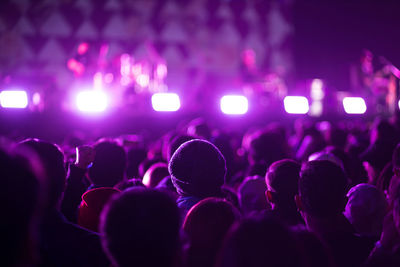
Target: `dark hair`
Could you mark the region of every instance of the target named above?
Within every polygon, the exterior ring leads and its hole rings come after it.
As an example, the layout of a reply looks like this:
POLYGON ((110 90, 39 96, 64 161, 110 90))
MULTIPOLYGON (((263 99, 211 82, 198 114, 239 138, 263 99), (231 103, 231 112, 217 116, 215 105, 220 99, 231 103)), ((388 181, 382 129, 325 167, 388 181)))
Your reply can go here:
POLYGON ((167 150, 167 160, 169 161, 177 149, 184 143, 191 140, 196 139, 195 137, 188 135, 178 134, 178 135, 174 137, 168 145, 167 150))
POLYGON ((89 177, 94 185, 105 187, 112 187, 123 179, 126 166, 126 154, 124 150, 121 146, 114 142, 110 141, 103 141, 96 144, 94 148, 95 152, 95 158, 92 166, 89 170, 89 177))
POLYGON ((299 266, 299 257, 295 240, 288 228, 282 223, 272 216, 264 216, 260 217, 253 217, 245 219, 234 226, 228 234, 227 238, 221 252, 217 267, 236 267, 259 266, 283 266, 290 267, 299 266))
MULTIPOLYGON (((287 157, 287 144, 285 138, 279 131, 269 130, 261 130, 254 133, 251 137, 250 145, 249 149, 249 157, 255 162, 264 162, 266 168, 275 161, 283 159, 287 157)), ((265 172, 260 175, 264 176, 265 172)))
POLYGON ((125 191, 111 200, 102 213, 100 230, 102 234, 102 240, 103 246, 109 258, 118 266, 165 266, 167 267, 172 266, 179 247, 179 222, 180 218, 179 211, 174 201, 165 193, 151 189, 139 188, 133 188, 125 191))
POLYGON ((0 253, 1 261, 3 266, 15 266, 22 261, 23 253, 30 249, 29 241, 34 237, 32 232, 35 220, 38 210, 40 187, 41 183, 30 165, 28 158, 22 156, 9 153, 0 148, 0 209, 3 215, 0 221, 0 233, 1 239, 0 244, 1 248, 0 253))
POLYGON ((290 203, 294 204, 294 197, 298 192, 298 188, 299 174, 301 166, 300 164, 292 160, 288 159, 277 161, 270 166, 266 175, 266 182, 268 189, 274 193, 274 200, 278 203, 290 203))
POLYGON ((143 148, 137 147, 133 147, 135 148, 130 148, 127 152, 127 159, 126 176, 129 178, 138 178, 139 176, 139 167, 140 163, 146 159, 147 153, 146 155, 146 150, 143 148))
POLYGON ((340 167, 331 161, 324 160, 308 161, 302 168, 300 174, 299 187, 299 191, 304 211, 316 217, 328 217, 342 212, 345 204, 347 185, 347 180, 343 171, 340 167))
POLYGON ((214 266, 216 255, 221 246, 225 236, 233 223, 239 219, 240 215, 239 211, 230 203, 224 200, 216 198, 206 198, 195 205, 190 209, 183 223, 183 229, 185 232, 189 239, 189 245, 187 253, 187 265, 192 267, 197 266, 214 266))
POLYGON ((40 160, 43 165, 46 177, 49 193, 48 199, 49 207, 54 207, 58 202, 62 196, 63 191, 64 193, 66 178, 66 172, 64 159, 64 155, 59 148, 59 147, 54 144, 45 141, 34 139, 29 139, 20 143, 20 145, 25 146, 31 149, 38 155, 40 160))

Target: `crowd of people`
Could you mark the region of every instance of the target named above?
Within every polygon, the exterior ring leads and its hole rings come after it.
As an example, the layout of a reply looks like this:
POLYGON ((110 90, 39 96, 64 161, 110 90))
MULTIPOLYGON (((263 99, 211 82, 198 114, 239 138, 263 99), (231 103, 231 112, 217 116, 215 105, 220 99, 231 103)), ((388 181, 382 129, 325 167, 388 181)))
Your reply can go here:
POLYGON ((351 267, 400 266, 400 127, 396 121, 378 119, 372 123, 354 124, 327 122, 319 123, 305 120, 297 121, 292 130, 277 122, 249 129, 243 135, 223 129, 215 129, 202 119, 196 119, 149 142, 125 136, 88 140, 76 138, 59 144, 37 139, 1 139, 0 154, 0 203, 3 216, 0 222, 0 254, 2 266, 74 266, 209 267, 256 267, 260 266, 283 267, 351 267))

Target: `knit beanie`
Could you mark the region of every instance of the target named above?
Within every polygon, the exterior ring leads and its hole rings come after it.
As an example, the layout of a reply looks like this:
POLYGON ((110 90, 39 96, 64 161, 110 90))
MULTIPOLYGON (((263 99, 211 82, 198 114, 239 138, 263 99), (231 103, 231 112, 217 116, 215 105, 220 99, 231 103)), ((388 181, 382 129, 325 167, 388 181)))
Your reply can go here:
POLYGON ((224 158, 220 151, 211 143, 207 141, 198 139, 195 139, 184 143, 175 151, 169 163, 169 173, 170 171, 172 181, 178 193, 182 196, 195 196, 201 198, 220 195, 221 191, 221 187, 224 183, 226 172, 226 163, 224 158))

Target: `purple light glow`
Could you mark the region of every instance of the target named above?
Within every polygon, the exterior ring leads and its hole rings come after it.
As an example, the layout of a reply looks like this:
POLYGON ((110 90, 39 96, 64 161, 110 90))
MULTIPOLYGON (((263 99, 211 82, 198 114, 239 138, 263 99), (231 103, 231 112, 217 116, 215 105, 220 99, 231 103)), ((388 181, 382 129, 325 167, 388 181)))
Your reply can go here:
POLYGON ((323 99, 325 95, 324 96, 323 85, 323 81, 319 79, 314 79, 311 84, 311 90, 310 95, 312 99, 312 100, 319 101, 323 99))
POLYGON ((89 48, 89 44, 85 42, 81 43, 80 43, 77 49, 78 54, 81 55, 85 54, 88 50, 89 48))
POLYGON ((34 105, 39 105, 41 101, 41 97, 40 93, 36 92, 35 92, 32 97, 32 101, 34 105))
POLYGON ((11 90, 7 91, 2 91, 0 94, 0 103, 1 107, 6 108, 26 108, 28 105, 28 99, 27 94, 25 91, 19 90, 11 90))
POLYGON ((302 96, 286 96, 284 99, 284 107, 286 112, 290 114, 304 114, 308 113, 309 109, 309 104, 307 98, 302 96))
POLYGON ((155 93, 154 95, 153 93, 151 100, 153 109, 156 111, 165 112, 172 112, 176 111, 180 109, 180 100, 178 95, 174 93, 155 93))
POLYGON ((150 81, 150 79, 148 75, 144 74, 141 74, 137 76, 136 81, 141 87, 147 87, 149 85, 150 81))
POLYGON ((96 91, 92 90, 88 90, 86 91, 82 91, 77 94, 76 99, 76 105, 79 111, 87 113, 99 113, 105 111, 108 105, 108 100, 107 96, 104 92, 96 90, 96 91))
POLYGON ((237 95, 226 95, 221 98, 220 105, 221 110, 224 114, 237 115, 242 115, 247 113, 248 109, 248 101, 246 97, 245 96, 237 95))
POLYGON ((343 105, 344 109, 347 114, 363 114, 365 113, 367 109, 366 104, 363 98, 359 97, 345 97, 343 100, 343 105))

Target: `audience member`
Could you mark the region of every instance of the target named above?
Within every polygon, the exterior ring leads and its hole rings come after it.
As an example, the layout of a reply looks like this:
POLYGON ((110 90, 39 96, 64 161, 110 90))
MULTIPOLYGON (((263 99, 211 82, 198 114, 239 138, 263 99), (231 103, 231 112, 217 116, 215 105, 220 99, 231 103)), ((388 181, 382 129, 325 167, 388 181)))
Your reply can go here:
POLYGON ((294 236, 285 225, 271 215, 269 216, 255 216, 245 219, 232 227, 227 236, 217 262, 217 267, 249 267, 247 266, 258 267, 266 266, 275 267, 281 266, 290 267, 300 267, 304 265, 301 262, 299 253, 294 236))
POLYGON ((198 139, 195 139, 182 144, 175 152, 172 157, 169 164, 169 171, 171 175, 172 181, 179 195, 177 202, 184 215, 194 205, 201 200, 208 197, 221 197, 223 196, 221 188, 224 183, 226 172, 226 165, 225 160, 221 153, 214 145, 207 141, 198 139))
POLYGON ((3 215, 0 221, 0 244, 1 248, 0 253, 1 261, 1 265, 6 267, 25 266, 36 266, 39 259, 38 241, 38 226, 40 219, 42 202, 41 195, 45 195, 45 189, 39 168, 39 162, 34 162, 31 155, 14 153, 4 148, 0 148, 0 208, 3 215))
POLYGON ((342 169, 337 165, 330 161, 323 160, 309 161, 304 165, 300 173, 299 188, 299 195, 296 196, 296 203, 300 211, 308 229, 313 232, 326 243, 331 250, 337 267, 346 266, 360 266, 366 259, 373 245, 373 240, 362 238, 356 235, 354 229, 342 213, 346 204, 347 179, 342 169))
POLYGON ((262 211, 269 208, 266 197, 265 192, 267 189, 264 178, 260 176, 254 176, 250 177, 247 177, 238 188, 238 194, 240 209, 243 214, 250 214, 253 212, 257 212, 262 211))
POLYGON ((358 234, 364 236, 369 236, 378 241, 382 231, 383 220, 388 210, 386 198, 383 192, 379 191, 375 186, 367 184, 359 184, 350 189, 347 195, 348 201, 344 213, 346 217, 353 226, 358 234))
POLYGON ((143 184, 148 187, 151 188, 155 188, 165 177, 169 176, 168 167, 168 165, 162 162, 158 162, 158 163, 153 164, 146 172, 143 177, 143 184))
POLYGON ((37 153, 43 165, 45 174, 47 179, 49 192, 48 205, 45 211, 41 227, 40 239, 41 249, 41 262, 40 266, 107 266, 108 262, 103 253, 101 248, 99 236, 93 232, 84 229, 67 221, 60 211, 59 207, 63 192, 66 176, 66 172, 64 166, 64 156, 58 147, 53 144, 34 139, 24 141, 19 145, 22 147, 28 147, 37 153))
POLYGON ((271 206, 272 210, 271 212, 281 219, 284 222, 291 226, 304 223, 297 209, 295 202, 295 196, 298 191, 298 185, 300 168, 300 164, 292 160, 285 159, 273 163, 269 168, 265 178, 267 189, 265 193, 267 199, 271 206))
POLYGON ((215 198, 208 198, 199 202, 190 209, 185 219, 182 227, 189 240, 189 242, 186 253, 186 267, 214 267, 216 256, 222 244, 222 242, 231 225, 240 218, 240 212, 230 203, 221 199, 215 198))
POLYGON ((180 253, 179 230, 179 224, 180 218, 179 211, 173 199, 164 193, 152 189, 138 188, 133 188, 125 191, 115 197, 107 206, 103 212, 101 225, 102 243, 107 255, 114 266, 123 267, 130 266, 153 267, 165 266, 166 267, 179 266, 180 253))

